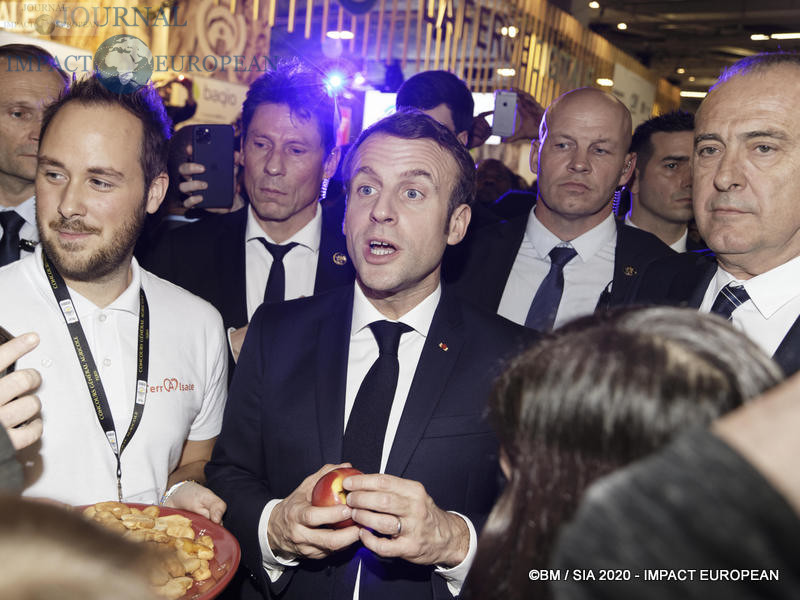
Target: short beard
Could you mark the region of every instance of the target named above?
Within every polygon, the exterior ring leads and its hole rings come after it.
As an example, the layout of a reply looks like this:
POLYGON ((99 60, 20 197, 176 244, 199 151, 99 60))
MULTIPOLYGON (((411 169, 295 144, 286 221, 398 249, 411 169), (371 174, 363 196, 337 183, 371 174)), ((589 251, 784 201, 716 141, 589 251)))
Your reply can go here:
POLYGON ((144 225, 146 213, 143 205, 141 210, 136 213, 120 227, 110 244, 100 249, 86 259, 79 261, 72 256, 72 251, 78 247, 77 243, 60 244, 55 238, 48 237, 56 230, 69 231, 77 233, 97 233, 97 229, 88 227, 78 218, 71 219, 59 218, 52 220, 47 226, 48 231, 42 231, 43 227, 40 225, 40 239, 45 252, 61 276, 66 279, 83 282, 93 282, 101 280, 114 272, 129 258, 144 225))

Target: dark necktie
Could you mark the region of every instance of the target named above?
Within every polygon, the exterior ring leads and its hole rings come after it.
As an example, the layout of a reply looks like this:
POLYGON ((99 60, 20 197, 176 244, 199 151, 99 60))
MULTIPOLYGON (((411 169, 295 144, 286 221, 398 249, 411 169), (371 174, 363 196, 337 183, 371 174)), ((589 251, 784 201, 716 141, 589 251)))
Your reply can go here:
POLYGON ((20 255, 20 231, 25 222, 19 214, 12 210, 0 212, 0 225, 2 225, 3 231, 2 239, 0 239, 0 266, 3 266, 19 259, 20 255))
POLYGON ((273 303, 282 302, 285 297, 285 271, 283 260, 286 254, 294 247, 298 245, 295 241, 284 245, 273 244, 268 242, 263 238, 257 238, 265 247, 272 256, 273 260, 268 277, 263 300, 264 303, 273 303))
POLYGON ((538 289, 532 302, 524 326, 540 331, 550 331, 553 326, 564 289, 563 267, 578 254, 573 247, 554 247, 549 254, 551 265, 550 270, 538 289))
POLYGON ((732 314, 735 309, 749 300, 750 298, 744 287, 733 283, 730 283, 722 288, 718 294, 710 311, 712 313, 717 314, 728 320, 732 320, 732 314))
POLYGON ((386 321, 377 321, 369 324, 379 348, 379 356, 369 370, 361 384, 348 420, 344 436, 342 460, 351 462, 353 466, 366 473, 375 473, 379 471, 386 429, 396 389, 399 371, 398 350, 401 335, 413 329, 405 324, 386 321))

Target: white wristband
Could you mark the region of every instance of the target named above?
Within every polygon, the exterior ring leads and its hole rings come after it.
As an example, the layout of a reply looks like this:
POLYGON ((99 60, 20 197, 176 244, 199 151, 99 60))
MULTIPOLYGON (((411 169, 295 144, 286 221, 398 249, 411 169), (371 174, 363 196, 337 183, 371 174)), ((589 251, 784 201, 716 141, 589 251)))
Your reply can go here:
POLYGON ((164 494, 161 499, 159 504, 163 505, 177 490, 180 487, 185 484, 194 481, 192 480, 183 480, 171 486, 164 494))

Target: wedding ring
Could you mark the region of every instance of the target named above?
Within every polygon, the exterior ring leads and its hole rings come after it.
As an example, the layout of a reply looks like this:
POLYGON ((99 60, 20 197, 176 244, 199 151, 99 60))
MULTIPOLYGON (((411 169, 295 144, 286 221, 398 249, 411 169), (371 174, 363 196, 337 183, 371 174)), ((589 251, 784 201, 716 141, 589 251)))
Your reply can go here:
POLYGON ((400 518, 398 516, 397 521, 397 530, 393 537, 396 538, 400 536, 402 531, 402 522, 400 518))

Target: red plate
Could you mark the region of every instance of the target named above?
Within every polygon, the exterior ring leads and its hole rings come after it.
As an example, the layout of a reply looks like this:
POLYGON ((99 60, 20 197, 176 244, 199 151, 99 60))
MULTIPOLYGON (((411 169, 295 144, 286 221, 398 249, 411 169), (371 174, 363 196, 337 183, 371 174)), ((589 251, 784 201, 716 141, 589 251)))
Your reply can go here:
MULTIPOLYGON (((228 584, 235 574, 241 557, 240 548, 237 541, 233 535, 221 526, 198 514, 184 510, 160 506, 160 516, 179 514, 191 519, 195 536, 208 535, 213 539, 215 556, 209 563, 211 578, 205 581, 195 583, 180 600, 210 600, 217 597, 228 584)), ((124 503, 130 507, 134 507, 142 510, 150 505, 135 503, 124 503)), ((79 506, 75 508, 82 511, 87 506, 79 506)))

